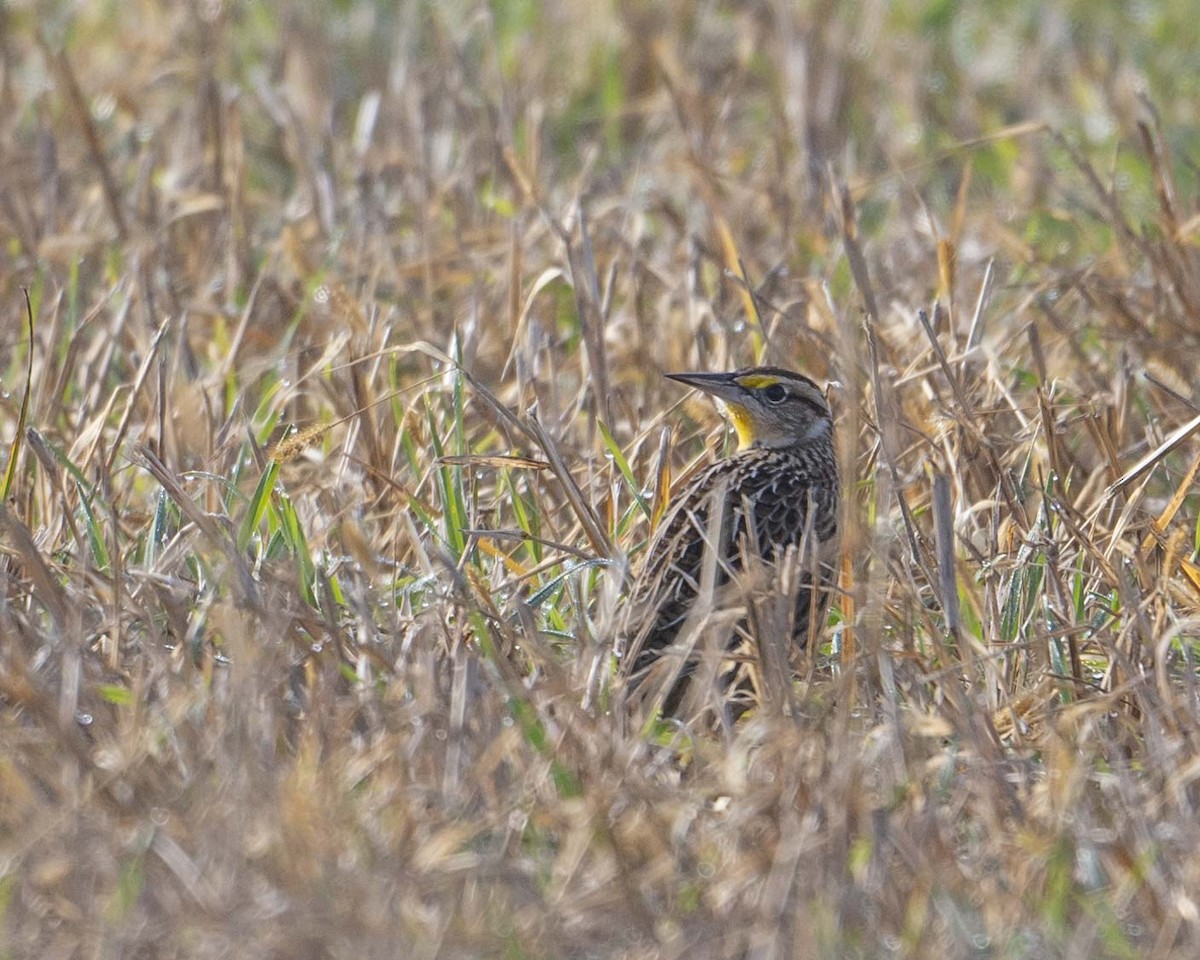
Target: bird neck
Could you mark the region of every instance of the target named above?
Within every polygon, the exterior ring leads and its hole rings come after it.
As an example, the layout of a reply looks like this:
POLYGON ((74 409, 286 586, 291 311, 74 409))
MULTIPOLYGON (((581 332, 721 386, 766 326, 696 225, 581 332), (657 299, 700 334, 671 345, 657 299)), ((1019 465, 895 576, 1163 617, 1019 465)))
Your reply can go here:
POLYGON ((824 448, 832 449, 833 442, 831 421, 827 419, 816 420, 800 437, 786 439, 780 438, 778 442, 773 443, 760 436, 753 438, 745 436, 742 429, 738 428, 735 420, 734 424, 739 436, 739 451, 758 448, 797 451, 824 448))
POLYGON ((803 437, 801 443, 806 444, 816 443, 823 440, 830 443, 832 439, 832 420, 823 418, 815 421, 803 437))

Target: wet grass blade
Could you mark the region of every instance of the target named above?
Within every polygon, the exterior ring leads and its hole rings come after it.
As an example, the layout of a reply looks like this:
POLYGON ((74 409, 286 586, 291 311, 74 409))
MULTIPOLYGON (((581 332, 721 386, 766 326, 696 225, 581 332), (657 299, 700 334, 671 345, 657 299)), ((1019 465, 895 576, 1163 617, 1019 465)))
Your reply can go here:
POLYGON ((529 598, 528 604, 535 609, 539 607, 572 575, 582 570, 600 566, 607 566, 611 563, 605 558, 595 558, 572 565, 546 583, 546 584, 529 598))

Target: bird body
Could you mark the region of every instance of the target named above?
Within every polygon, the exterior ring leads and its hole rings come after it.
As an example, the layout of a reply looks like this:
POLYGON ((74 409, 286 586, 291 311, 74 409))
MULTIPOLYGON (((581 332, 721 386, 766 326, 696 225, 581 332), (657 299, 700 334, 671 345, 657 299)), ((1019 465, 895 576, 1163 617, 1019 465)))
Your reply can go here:
MULTIPOLYGON (((632 589, 618 643, 621 670, 632 693, 661 704, 665 714, 676 713, 697 670, 697 631, 684 629, 707 596, 706 613, 713 614, 723 606, 744 610, 752 564, 776 572, 791 548, 798 561, 791 566, 796 578, 789 639, 805 645, 812 616, 821 614, 836 565, 839 484, 829 408, 823 392, 807 377, 776 367, 761 367, 720 374, 677 374, 670 377, 715 396, 739 436, 739 448, 733 455, 712 464, 673 501, 650 543, 632 589), (664 656, 682 639, 694 647, 673 658, 664 656)), ((750 619, 744 612, 719 628, 722 655, 742 647, 746 639, 769 642, 777 637, 751 637, 750 619)), ((724 687, 743 685, 726 677, 724 687)))

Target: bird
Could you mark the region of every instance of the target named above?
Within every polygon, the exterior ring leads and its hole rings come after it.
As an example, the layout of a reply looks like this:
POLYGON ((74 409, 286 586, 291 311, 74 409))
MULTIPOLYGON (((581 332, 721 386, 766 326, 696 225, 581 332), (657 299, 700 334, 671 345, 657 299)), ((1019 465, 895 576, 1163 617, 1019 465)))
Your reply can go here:
POLYGON ((804 648, 812 625, 819 622, 835 579, 840 489, 831 410, 825 392, 807 376, 776 366, 756 366, 728 372, 666 373, 667 378, 713 396, 737 435, 737 451, 710 464, 669 504, 651 538, 629 592, 616 639, 617 672, 624 680, 624 695, 629 706, 658 704, 664 717, 678 717, 682 707, 718 703, 701 688, 699 701, 687 697, 700 670, 705 632, 716 628, 721 661, 707 689, 724 691, 725 718, 737 719, 762 692, 762 661, 768 653, 787 662, 787 643, 769 645, 783 633, 804 648), (779 588, 790 568, 794 607, 782 632, 777 619, 756 638, 751 592, 763 593, 763 583, 779 588), (733 619, 696 623, 693 613, 717 614, 723 607, 739 611, 733 619))

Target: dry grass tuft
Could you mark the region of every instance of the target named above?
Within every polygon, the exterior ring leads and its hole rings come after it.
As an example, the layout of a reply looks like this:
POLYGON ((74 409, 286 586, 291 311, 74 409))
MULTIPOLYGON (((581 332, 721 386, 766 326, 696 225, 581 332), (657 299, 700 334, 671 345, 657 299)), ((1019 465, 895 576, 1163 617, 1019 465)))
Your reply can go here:
POLYGON ((659 5, 347 3, 7 5, 0 19, 0 300, 10 321, 0 344, 0 449, 20 451, 0 518, 0 930, 8 957, 1195 957, 1200 949, 1199 633, 1200 215, 1195 107, 1200 29, 1189 4, 1048 3, 659 5), (626 580, 669 488, 724 442, 709 407, 686 405, 661 371, 783 363, 833 381, 846 494, 842 593, 783 710, 762 711, 721 736, 665 726, 650 743, 609 714, 608 654, 626 580), (21 287, 36 318, 29 342, 21 287))

